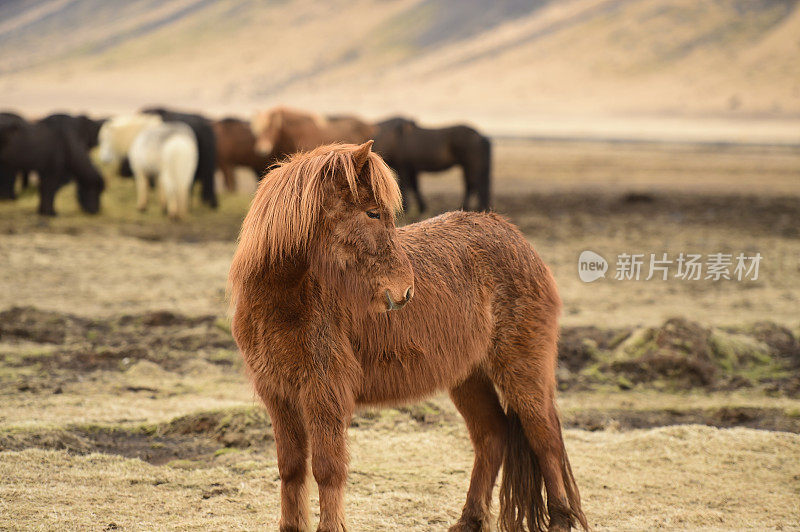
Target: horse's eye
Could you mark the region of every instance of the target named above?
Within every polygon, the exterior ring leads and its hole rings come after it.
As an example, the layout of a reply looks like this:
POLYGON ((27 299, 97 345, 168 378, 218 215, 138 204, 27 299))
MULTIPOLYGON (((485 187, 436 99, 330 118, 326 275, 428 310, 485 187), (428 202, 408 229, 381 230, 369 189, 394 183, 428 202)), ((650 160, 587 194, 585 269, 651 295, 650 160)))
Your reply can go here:
POLYGON ((378 211, 372 210, 367 210, 366 213, 368 217, 374 219, 378 219, 380 218, 380 214, 378 211))

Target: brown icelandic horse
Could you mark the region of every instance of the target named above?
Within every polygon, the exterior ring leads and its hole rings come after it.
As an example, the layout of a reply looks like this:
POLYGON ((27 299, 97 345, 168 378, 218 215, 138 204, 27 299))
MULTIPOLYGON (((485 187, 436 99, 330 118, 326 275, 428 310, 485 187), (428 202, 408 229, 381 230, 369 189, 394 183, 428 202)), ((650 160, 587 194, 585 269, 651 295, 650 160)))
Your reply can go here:
POLYGON ((493 486, 502 463, 499 525, 502 530, 566 530, 576 524, 587 526, 567 455, 555 403, 559 297, 551 273, 517 228, 493 213, 454 212, 396 229, 393 216, 400 205, 400 193, 391 171, 367 144, 325 146, 297 155, 273 169, 262 180, 244 222, 228 280, 234 311, 232 330, 253 383, 272 420, 281 480, 281 531, 309 530, 307 457, 319 488, 321 532, 346 530, 343 499, 348 466, 347 431, 355 406, 417 400, 445 388, 464 418, 476 453, 466 505, 452 531, 488 530, 493 486))
POLYGON ((263 154, 269 154, 272 162, 276 162, 286 156, 301 151, 307 151, 322 145, 334 143, 347 143, 360 144, 374 137, 375 127, 355 117, 346 115, 327 117, 283 107, 277 107, 256 114, 251 124, 256 138, 256 150, 263 154))
POLYGON ((234 171, 236 167, 245 167, 253 170, 257 179, 261 178, 269 165, 269 156, 256 152, 255 147, 256 140, 249 123, 236 118, 228 117, 213 123, 217 146, 217 164, 222 173, 227 190, 232 191, 236 190, 236 183, 234 171))

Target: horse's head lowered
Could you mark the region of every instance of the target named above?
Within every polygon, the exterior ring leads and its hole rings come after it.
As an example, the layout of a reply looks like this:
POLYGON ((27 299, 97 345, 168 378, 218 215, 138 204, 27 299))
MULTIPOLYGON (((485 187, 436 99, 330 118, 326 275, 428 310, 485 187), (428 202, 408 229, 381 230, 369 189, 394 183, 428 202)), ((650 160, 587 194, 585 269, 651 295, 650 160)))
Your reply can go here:
POLYGON ((251 129, 256 139, 255 148, 256 152, 263 155, 270 155, 274 148, 283 127, 283 113, 281 108, 258 112, 253 118, 251 122, 251 129))
POLYGON ((395 310, 404 306, 414 295, 413 269, 395 234, 395 213, 400 207, 400 192, 390 170, 379 156, 371 152, 372 140, 362 145, 330 145, 296 155, 270 171, 262 181, 243 224, 238 248, 233 260, 229 280, 235 302, 244 285, 258 283, 269 274, 293 269, 310 273, 323 289, 330 290, 334 296, 375 311, 395 310))

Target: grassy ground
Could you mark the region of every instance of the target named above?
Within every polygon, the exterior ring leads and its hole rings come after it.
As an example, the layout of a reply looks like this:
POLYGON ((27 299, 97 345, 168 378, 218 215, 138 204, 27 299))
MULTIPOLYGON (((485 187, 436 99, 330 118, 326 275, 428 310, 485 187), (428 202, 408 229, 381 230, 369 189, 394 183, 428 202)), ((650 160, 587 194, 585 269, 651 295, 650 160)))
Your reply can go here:
MULTIPOLYGON (((519 224, 555 271, 565 302, 559 376, 567 445, 591 525, 597 529, 800 529, 800 479, 794 466, 800 459, 799 339, 800 154, 789 149, 501 142, 496 147, 495 206, 519 224), (579 281, 576 270, 577 255, 590 248, 608 257, 618 252, 759 251, 765 256, 761 279, 755 283, 579 281)), ((250 196, 223 194, 219 212, 197 205, 189 220, 172 225, 154 208, 142 215, 133 210, 133 182, 111 179, 99 217, 79 214, 72 189, 61 191, 56 205, 60 217, 44 221, 33 215, 37 198, 30 195, 0 208, 0 529, 274 529, 278 513, 278 478, 269 423, 245 379, 227 327, 224 282, 235 236, 250 196)), ((358 413, 350 430, 352 461, 346 509, 354 530, 442 530, 457 518, 465 495, 473 456, 462 420, 443 394, 419 405, 358 413)), ((435 213, 459 204, 460 177, 452 173, 422 181, 435 213)))
MULTIPOLYGON (((160 311, 101 320, 19 309, 20 318, 2 317, 0 356, 0 497, 6 511, 0 513, 0 528, 121 529, 256 529, 276 524, 279 485, 269 421, 250 390, 223 320, 211 316, 191 318, 160 311)), ((625 391, 579 379, 583 391, 566 391, 560 398, 566 428, 567 444, 592 525, 599 529, 699 528, 794 528, 796 524, 800 480, 792 467, 800 458, 800 398, 750 389, 711 392, 700 388, 666 393, 643 386, 625 391), (749 429, 777 423, 782 432, 749 429)), ((464 424, 444 394, 414 406, 358 412, 350 429, 352 465, 348 488, 348 510, 354 530, 440 530, 457 518, 469 477, 472 455, 464 424)))

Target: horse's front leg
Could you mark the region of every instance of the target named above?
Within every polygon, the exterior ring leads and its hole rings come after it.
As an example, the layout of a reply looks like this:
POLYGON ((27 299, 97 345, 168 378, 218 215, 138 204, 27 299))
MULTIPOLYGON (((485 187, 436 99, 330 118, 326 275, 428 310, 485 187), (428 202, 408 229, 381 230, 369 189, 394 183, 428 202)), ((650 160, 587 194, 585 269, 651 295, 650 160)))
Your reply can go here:
POLYGON ((279 473, 281 481, 281 516, 279 527, 280 532, 305 532, 310 530, 309 518, 307 476, 308 438, 301 410, 288 400, 264 393, 260 394, 265 403, 271 418, 276 445, 279 473))
POLYGON ((355 403, 353 394, 342 387, 338 389, 334 378, 309 384, 304 404, 312 456, 312 471, 319 488, 320 511, 319 532, 346 532, 344 509, 344 495, 348 469, 349 457, 347 446, 347 431, 352 415, 355 403))

